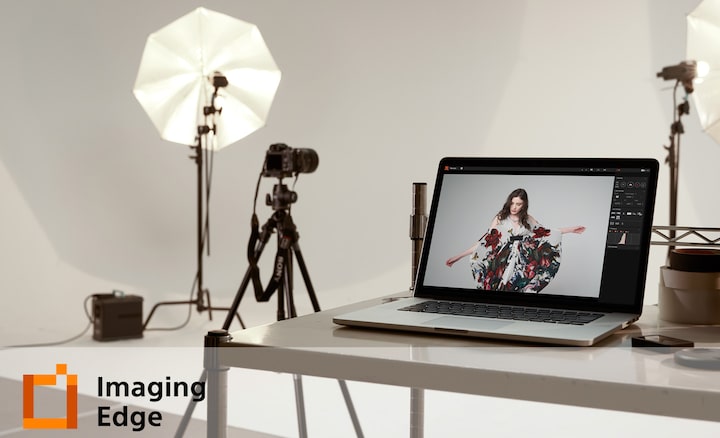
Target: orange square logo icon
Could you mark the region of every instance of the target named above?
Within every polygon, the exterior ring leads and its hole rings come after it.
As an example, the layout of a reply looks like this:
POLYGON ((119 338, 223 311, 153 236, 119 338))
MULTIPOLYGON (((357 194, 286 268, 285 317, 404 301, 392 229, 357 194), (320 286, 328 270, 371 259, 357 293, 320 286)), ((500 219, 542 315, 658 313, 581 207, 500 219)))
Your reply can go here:
POLYGON ((28 429, 77 429, 78 413, 77 374, 67 374, 67 364, 56 364, 56 370, 55 374, 27 374, 23 375, 23 428, 28 429), (35 387, 43 385, 49 386, 53 386, 57 384, 57 376, 65 376, 66 386, 66 414, 65 418, 35 418, 35 387))

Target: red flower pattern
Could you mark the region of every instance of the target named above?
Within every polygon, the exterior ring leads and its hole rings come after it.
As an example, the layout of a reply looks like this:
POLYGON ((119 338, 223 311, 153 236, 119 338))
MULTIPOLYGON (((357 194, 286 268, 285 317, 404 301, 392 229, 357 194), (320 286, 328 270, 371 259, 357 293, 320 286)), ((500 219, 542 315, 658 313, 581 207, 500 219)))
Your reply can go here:
POLYGON ((498 230, 493 228, 486 234, 485 241, 485 247, 492 247, 494 251, 501 240, 502 234, 498 230))
POLYGON ((534 230, 533 239, 538 239, 549 236, 551 233, 551 231, 543 227, 539 227, 534 230))

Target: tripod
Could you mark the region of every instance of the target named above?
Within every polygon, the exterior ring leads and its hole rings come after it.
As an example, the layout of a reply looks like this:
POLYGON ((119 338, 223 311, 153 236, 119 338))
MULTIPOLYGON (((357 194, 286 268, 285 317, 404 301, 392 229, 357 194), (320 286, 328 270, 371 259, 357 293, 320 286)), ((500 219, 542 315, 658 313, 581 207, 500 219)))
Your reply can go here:
MULTIPOLYGON (((293 259, 297 260, 314 312, 321 311, 301 250, 298 243, 299 235, 290 213, 290 207, 297 199, 297 195, 280 181, 273 189, 273 196, 267 195, 266 204, 272 207, 274 212, 260 229, 256 213, 252 218, 252 232, 248 244, 248 256, 249 264, 221 330, 213 331, 206 336, 206 347, 216 347, 220 339, 229 340, 228 330, 248 286, 252 281, 256 299, 260 302, 269 301, 276 290, 278 294, 276 317, 278 321, 297 316, 293 292, 293 259), (271 237, 277 231, 277 251, 273 274, 266 288, 262 288, 257 263, 271 237)), ((299 434, 301 438, 308 437, 304 403, 304 396, 301 375, 293 375, 299 434)), ((345 381, 337 380, 357 436, 364 436, 345 381)), ((194 402, 190 403, 174 437, 182 437, 194 408, 194 402)), ((208 377, 207 370, 213 359, 205 357, 206 366, 200 381, 205 381, 208 377)), ((224 390, 225 385, 214 381, 209 381, 210 387, 215 390, 224 390)), ((226 409, 208 406, 208 411, 221 416, 226 409)), ((207 436, 223 436, 217 430, 209 431, 207 436)), ((227 378, 224 374, 213 378, 227 378)), ((208 419, 208 427, 213 423, 208 419)))
MULTIPOLYGON (((290 213, 290 205, 298 199, 296 193, 288 189, 286 185, 279 183, 274 186, 272 199, 269 194, 265 202, 275 211, 258 232, 258 223, 257 216, 253 213, 252 224, 252 231, 248 246, 248 258, 250 265, 241 283, 231 308, 236 309, 239 305, 250 282, 252 281, 257 301, 262 302, 268 301, 277 289, 278 294, 277 307, 277 321, 297 316, 293 292, 294 285, 293 276, 293 259, 297 260, 314 312, 321 311, 301 250, 298 243, 299 235, 290 213), (262 289, 257 263, 272 235, 277 230, 277 252, 274 265, 274 272, 265 290, 262 289)), ((227 327, 233 318, 231 313, 224 323, 227 327)))

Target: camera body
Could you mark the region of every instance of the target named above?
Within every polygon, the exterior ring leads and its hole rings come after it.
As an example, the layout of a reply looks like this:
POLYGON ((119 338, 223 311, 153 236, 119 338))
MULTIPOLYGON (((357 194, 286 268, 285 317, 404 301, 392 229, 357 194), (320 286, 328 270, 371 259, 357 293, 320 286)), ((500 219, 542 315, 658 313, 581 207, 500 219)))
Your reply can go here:
POLYGON ((271 144, 266 154, 265 164, 263 170, 263 176, 281 178, 290 177, 299 173, 311 173, 315 171, 318 165, 319 161, 317 153, 311 149, 304 149, 300 148, 294 149, 282 143, 271 144))

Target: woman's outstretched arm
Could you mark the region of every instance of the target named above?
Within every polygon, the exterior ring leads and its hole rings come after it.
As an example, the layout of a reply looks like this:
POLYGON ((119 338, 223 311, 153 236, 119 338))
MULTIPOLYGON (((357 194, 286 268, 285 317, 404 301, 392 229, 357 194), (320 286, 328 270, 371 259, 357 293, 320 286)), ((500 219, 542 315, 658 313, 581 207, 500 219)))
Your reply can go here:
POLYGON ((570 227, 566 227, 558 229, 560 230, 562 234, 570 233, 581 234, 586 230, 586 226, 574 226, 570 227))
MULTIPOLYGON (((446 260, 446 264, 449 268, 455 263, 461 259, 473 253, 477 246, 477 242, 469 248, 461 253, 446 260)), ((499 223, 499 219, 496 215, 491 223, 490 229, 496 228, 499 223)), ((478 240, 481 240, 488 233, 486 233, 478 240)))
POLYGON ((477 246, 477 244, 475 244, 469 248, 461 253, 448 259, 445 264, 449 267, 452 267, 454 263, 455 263, 461 259, 473 253, 475 249, 477 246))

